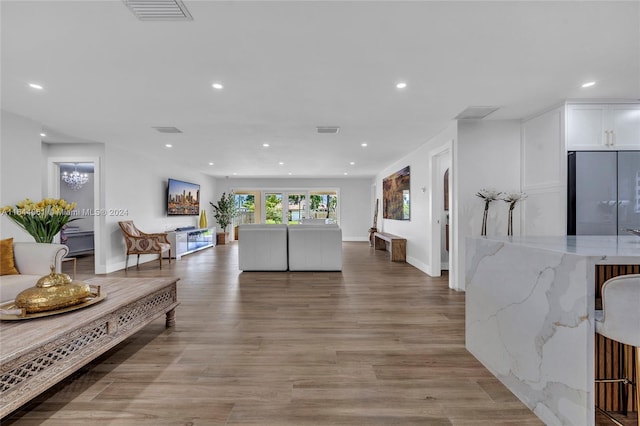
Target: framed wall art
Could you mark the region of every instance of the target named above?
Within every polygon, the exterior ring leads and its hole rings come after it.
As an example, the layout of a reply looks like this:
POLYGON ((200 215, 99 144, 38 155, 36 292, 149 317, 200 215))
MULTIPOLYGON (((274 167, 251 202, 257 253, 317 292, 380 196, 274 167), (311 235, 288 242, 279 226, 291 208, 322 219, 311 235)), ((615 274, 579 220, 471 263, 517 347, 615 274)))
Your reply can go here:
POLYGON ((383 179, 383 218, 397 220, 410 220, 410 166, 408 166, 383 179))

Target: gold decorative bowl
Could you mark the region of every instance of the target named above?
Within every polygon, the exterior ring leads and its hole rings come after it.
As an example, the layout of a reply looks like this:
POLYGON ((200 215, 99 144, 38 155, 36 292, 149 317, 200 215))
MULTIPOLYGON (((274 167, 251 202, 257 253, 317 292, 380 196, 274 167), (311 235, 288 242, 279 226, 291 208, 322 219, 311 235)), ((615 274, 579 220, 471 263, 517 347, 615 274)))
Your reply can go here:
POLYGON ((51 273, 39 279, 35 287, 28 288, 17 295, 15 302, 16 307, 25 310, 27 314, 56 310, 82 303, 88 297, 92 295, 89 285, 79 281, 72 281, 68 274, 56 273, 54 267, 51 267, 51 273))

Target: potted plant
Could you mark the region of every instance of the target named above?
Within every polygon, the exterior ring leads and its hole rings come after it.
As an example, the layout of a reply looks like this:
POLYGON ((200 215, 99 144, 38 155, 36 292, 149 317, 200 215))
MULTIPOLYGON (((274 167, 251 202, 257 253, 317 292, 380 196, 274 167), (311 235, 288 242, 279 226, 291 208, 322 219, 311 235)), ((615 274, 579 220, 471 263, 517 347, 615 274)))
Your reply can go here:
POLYGON ((227 227, 231 224, 232 219, 236 216, 237 212, 233 192, 227 194, 224 191, 217 204, 210 202, 214 213, 213 215, 219 225, 220 225, 222 232, 217 233, 217 244, 226 244, 227 227))

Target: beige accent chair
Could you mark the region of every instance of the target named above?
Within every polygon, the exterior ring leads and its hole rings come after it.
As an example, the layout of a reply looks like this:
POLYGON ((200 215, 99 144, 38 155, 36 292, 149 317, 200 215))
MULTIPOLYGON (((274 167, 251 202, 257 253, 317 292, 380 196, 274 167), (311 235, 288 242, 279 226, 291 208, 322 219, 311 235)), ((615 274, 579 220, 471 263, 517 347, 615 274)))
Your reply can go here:
POLYGON ((160 269, 162 269, 162 255, 164 251, 169 251, 169 263, 171 263, 171 246, 166 233, 154 233, 150 234, 142 232, 134 225, 133 221, 120 221, 118 223, 122 231, 125 240, 126 250, 125 272, 128 268, 128 263, 129 255, 136 254, 137 258, 136 268, 138 267, 140 254, 159 254, 159 259, 160 269))

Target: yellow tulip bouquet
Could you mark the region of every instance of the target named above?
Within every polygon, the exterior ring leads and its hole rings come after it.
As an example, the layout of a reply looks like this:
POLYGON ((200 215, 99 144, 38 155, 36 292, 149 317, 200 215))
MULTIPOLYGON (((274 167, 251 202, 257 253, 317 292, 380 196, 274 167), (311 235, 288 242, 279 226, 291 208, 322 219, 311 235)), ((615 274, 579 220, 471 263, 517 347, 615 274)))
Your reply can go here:
POLYGON ((69 203, 63 199, 46 198, 36 203, 28 198, 12 206, 7 206, 0 208, 0 214, 7 215, 10 219, 27 232, 34 238, 36 242, 45 243, 52 243, 54 236, 58 234, 64 225, 79 218, 72 218, 72 213, 76 206, 76 203, 69 203))

